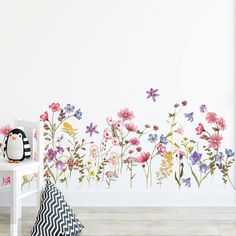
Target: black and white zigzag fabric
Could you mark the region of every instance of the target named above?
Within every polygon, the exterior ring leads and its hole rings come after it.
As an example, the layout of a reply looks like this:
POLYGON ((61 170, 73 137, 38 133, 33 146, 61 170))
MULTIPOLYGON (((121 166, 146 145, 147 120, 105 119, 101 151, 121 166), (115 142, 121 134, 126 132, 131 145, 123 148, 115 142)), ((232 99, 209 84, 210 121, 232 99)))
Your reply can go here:
POLYGON ((31 233, 31 236, 76 236, 84 227, 80 222, 76 215, 74 213, 72 209, 67 203, 64 198, 63 194, 58 190, 56 186, 47 180, 46 184, 45 189, 42 195, 40 208, 37 216, 35 224, 31 233))

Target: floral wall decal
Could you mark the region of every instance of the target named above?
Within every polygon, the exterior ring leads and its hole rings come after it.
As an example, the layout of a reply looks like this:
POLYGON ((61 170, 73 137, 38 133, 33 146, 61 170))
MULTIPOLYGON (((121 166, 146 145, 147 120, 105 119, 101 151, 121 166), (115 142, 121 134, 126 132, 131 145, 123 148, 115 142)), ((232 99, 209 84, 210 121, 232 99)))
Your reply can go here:
MULTIPOLYGON (((230 175, 234 160, 235 152, 229 147, 222 147, 226 125, 226 121, 214 112, 208 111, 207 105, 203 104, 193 111, 188 109, 188 102, 185 100, 174 104, 172 110, 163 123, 137 125, 138 118, 133 110, 127 107, 119 110, 116 115, 105 119, 103 124, 98 125, 95 121, 85 121, 86 125, 82 125, 83 113, 81 109, 69 104, 63 106, 58 103, 50 104, 47 111, 40 115, 40 120, 44 125, 45 152, 44 159, 45 178, 50 178, 54 183, 69 186, 71 177, 76 177, 79 185, 100 185, 105 186, 109 189, 120 181, 125 181, 126 187, 133 188, 139 184, 151 188, 164 187, 166 180, 171 178, 176 184, 178 189, 196 186, 199 188, 217 172, 221 173, 221 178, 224 184, 229 184, 236 189, 230 175), (190 135, 187 133, 191 129, 190 135)), ((152 88, 147 91, 147 98, 154 102, 159 95, 158 90, 152 88)), ((0 130, 3 140, 11 129, 11 126, 4 126, 0 130)), ((37 176, 24 176, 23 185, 29 184, 37 176)))

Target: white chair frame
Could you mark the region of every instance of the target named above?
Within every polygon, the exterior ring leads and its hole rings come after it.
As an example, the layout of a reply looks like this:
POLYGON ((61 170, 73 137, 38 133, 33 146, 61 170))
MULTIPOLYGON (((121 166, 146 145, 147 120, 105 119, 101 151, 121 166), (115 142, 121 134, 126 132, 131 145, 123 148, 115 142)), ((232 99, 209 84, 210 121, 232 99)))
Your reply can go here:
POLYGON ((11 180, 10 189, 11 189, 10 196, 11 194, 10 201, 10 236, 18 236, 18 219, 21 218, 21 200, 26 197, 32 194, 37 194, 37 207, 39 207, 42 189, 44 184, 43 177, 43 143, 42 126, 40 122, 34 122, 16 119, 15 123, 15 127, 22 127, 29 141, 31 148, 31 155, 30 159, 23 161, 19 163, 8 163, 8 159, 0 159, 0 174, 6 176, 10 176, 10 182, 11 180), (33 173, 37 173, 37 179, 36 190, 32 190, 22 194, 21 188, 22 178, 25 175, 35 174, 33 173), (34 138, 34 134, 37 130, 37 141, 35 146, 34 138), (34 160, 34 153, 37 153, 37 160, 34 160))

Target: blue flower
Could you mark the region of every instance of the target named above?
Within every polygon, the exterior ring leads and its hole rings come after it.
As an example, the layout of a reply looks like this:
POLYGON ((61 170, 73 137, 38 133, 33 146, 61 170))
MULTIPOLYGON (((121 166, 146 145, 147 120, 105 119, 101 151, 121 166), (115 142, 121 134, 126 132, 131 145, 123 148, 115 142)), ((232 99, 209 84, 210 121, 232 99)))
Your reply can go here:
POLYGON ((209 169, 209 168, 206 164, 202 164, 198 167, 200 168, 200 172, 205 174, 209 169))
POLYGON ((86 130, 87 129, 85 133, 89 133, 90 137, 95 133, 96 134, 100 133, 96 130, 97 126, 98 125, 93 125, 93 121, 92 124, 91 122, 89 126, 86 126, 86 130))
POLYGON ((149 134, 149 136, 148 141, 151 143, 155 143, 153 142, 157 141, 157 134, 149 134))
POLYGON ((190 158, 189 158, 192 163, 192 165, 199 164, 202 156, 203 155, 195 151, 194 152, 190 158))
POLYGON ((192 112, 190 113, 184 113, 185 119, 186 117, 188 121, 193 122, 194 119, 193 116, 194 113, 192 112))
POLYGON ((153 101, 156 102, 156 97, 160 95, 157 93, 158 89, 154 89, 152 88, 148 91, 145 92, 148 94, 147 99, 150 98, 152 98, 153 101))
POLYGON ((72 104, 67 104, 65 108, 64 106, 64 108, 67 113, 70 113, 74 112, 75 106, 71 105, 72 104))
POLYGON ((182 182, 183 183, 184 183, 187 188, 188 186, 188 189, 191 185, 191 181, 190 183, 191 179, 190 177, 185 179, 183 177, 182 182))
POLYGON ((224 156, 225 155, 221 152, 220 152, 214 157, 216 158, 216 162, 221 163, 222 163, 224 156))
POLYGON ((227 157, 231 157, 235 155, 235 151, 234 153, 231 149, 225 149, 225 155, 226 153, 227 157))
POLYGON ((80 109, 78 109, 75 113, 75 117, 79 120, 83 119, 82 118, 82 113, 80 109))
POLYGON ((201 113, 205 113, 207 109, 206 105, 204 104, 203 103, 200 107, 200 111, 201 113))
POLYGON ((168 142, 166 137, 162 134, 160 137, 160 143, 165 144, 165 146, 168 142))

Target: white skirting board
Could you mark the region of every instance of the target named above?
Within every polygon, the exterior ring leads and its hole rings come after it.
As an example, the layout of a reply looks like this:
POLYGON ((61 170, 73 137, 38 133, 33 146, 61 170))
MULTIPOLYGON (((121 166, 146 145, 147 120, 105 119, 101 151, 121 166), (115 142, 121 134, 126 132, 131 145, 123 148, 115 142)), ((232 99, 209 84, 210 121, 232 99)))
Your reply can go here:
MULTIPOLYGON (((188 207, 208 206, 213 207, 236 206, 236 192, 232 190, 222 191, 185 191, 177 192, 172 191, 144 192, 139 192, 131 191, 127 192, 117 191, 111 191, 107 192, 101 191, 80 191, 64 190, 63 193, 66 199, 71 206, 76 207, 183 207, 181 206, 188 207)), ((0 193, 0 207, 9 206, 8 198, 9 199, 7 190, 0 193)), ((27 198, 23 199, 23 206, 29 207, 34 206, 36 202, 35 200, 36 198, 31 196, 27 198)))

